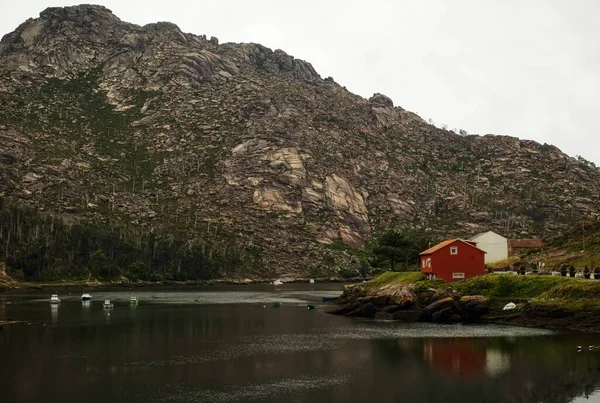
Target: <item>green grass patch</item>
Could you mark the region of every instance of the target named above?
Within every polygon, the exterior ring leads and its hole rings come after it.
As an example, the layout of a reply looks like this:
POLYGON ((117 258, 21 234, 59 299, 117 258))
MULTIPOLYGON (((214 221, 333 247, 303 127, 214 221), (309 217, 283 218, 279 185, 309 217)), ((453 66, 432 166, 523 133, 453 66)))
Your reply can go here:
POLYGON ((545 276, 522 276, 490 274, 469 279, 455 285, 455 289, 464 295, 483 295, 492 299, 507 300, 511 299, 520 300, 529 300, 535 304, 561 308, 569 310, 591 310, 600 309, 600 280, 576 279, 567 277, 545 276))
POLYGON ((423 280, 424 278, 423 274, 419 272, 385 272, 379 276, 361 285, 366 290, 370 290, 380 288, 392 284, 409 284, 418 282, 423 280))
POLYGON ((568 279, 556 287, 552 288, 532 300, 537 304, 558 307, 570 310, 596 310, 600 309, 600 280, 568 279))
POLYGON ((517 256, 513 256, 506 259, 493 263, 487 264, 488 268, 493 269, 499 269, 507 267, 521 259, 517 256))
POLYGON ((534 298, 555 287, 571 280, 570 278, 551 276, 520 276, 504 274, 489 274, 487 275, 475 277, 456 284, 455 288, 461 293, 467 295, 482 295, 490 297, 494 297, 524 299, 534 298))
POLYGON ((443 280, 441 279, 435 279, 433 280, 428 280, 418 281, 415 285, 415 289, 414 287, 415 292, 420 292, 427 291, 431 289, 435 289, 448 288, 450 285, 443 280))

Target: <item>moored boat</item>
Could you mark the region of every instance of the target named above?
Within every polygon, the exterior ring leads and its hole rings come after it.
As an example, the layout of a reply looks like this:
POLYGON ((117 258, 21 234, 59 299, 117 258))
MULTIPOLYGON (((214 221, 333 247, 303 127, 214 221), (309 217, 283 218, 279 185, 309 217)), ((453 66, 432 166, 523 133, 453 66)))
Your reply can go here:
POLYGON ((130 304, 137 305, 138 303, 137 297, 133 296, 131 296, 129 300, 130 304))
POLYGON ((83 301, 89 301, 93 298, 92 297, 90 294, 86 293, 83 293, 85 294, 82 294, 81 299, 83 301))
POLYGON ((103 307, 107 309, 115 307, 114 306, 114 304, 109 300, 105 300, 103 304, 103 307))
POLYGON ((54 294, 52 295, 51 296, 50 303, 53 304, 58 304, 62 301, 58 298, 58 295, 54 294))

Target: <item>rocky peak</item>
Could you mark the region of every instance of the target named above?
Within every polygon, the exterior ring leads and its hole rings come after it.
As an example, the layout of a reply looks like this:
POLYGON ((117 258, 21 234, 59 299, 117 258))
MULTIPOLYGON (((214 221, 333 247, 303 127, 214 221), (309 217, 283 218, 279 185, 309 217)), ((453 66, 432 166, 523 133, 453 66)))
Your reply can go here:
POLYGON ((379 128, 384 129, 391 128, 402 120, 401 109, 395 110, 392 99, 380 93, 375 93, 368 101, 371 111, 372 119, 379 128))
POLYGON ((84 36, 86 40, 99 43, 123 32, 117 28, 125 26, 110 10, 102 6, 88 5, 82 5, 75 7, 54 7, 48 8, 41 12, 39 19, 30 19, 23 23, 12 33, 5 35, 1 42, 5 45, 9 43, 14 46, 16 51, 21 46, 26 49, 42 45, 46 45, 54 40, 64 37, 80 39, 84 36))
POLYGON ((375 93, 368 101, 372 108, 393 108, 394 106, 392 99, 380 93, 375 93))

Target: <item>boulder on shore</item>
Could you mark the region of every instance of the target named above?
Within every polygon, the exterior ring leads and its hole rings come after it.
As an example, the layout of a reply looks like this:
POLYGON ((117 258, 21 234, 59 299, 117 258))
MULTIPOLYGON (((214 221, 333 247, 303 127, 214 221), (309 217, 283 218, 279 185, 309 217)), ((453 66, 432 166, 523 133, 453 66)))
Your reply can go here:
POLYGON ((481 295, 463 296, 456 294, 451 290, 432 290, 415 293, 414 284, 392 284, 373 290, 366 290, 359 285, 347 287, 343 294, 336 302, 337 306, 328 313, 353 317, 372 318, 380 320, 395 320, 405 322, 428 322, 441 323, 474 322, 488 312, 488 299, 481 295))

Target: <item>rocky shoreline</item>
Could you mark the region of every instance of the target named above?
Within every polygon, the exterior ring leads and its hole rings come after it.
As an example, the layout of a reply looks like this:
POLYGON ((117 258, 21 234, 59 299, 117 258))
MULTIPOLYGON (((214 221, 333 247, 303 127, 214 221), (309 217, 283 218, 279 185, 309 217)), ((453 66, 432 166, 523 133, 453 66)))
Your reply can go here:
POLYGON ((537 305, 527 302, 514 312, 507 314, 498 309, 489 311, 491 313, 481 318, 486 322, 527 327, 542 328, 556 330, 564 330, 582 332, 600 333, 600 311, 596 310, 571 310, 549 306, 537 305))
POLYGON ((518 306, 513 311, 506 311, 502 309, 509 299, 491 299, 481 295, 462 295, 451 288, 441 289, 424 288, 414 284, 393 284, 371 290, 365 289, 359 284, 346 287, 344 293, 335 302, 335 307, 327 313, 331 314, 380 320, 393 320, 403 322, 428 322, 445 324, 460 323, 492 323, 528 327, 600 333, 600 310, 574 310, 535 304, 526 300, 510 299, 518 306))
POLYGON ((451 289, 439 290, 430 289, 419 290, 412 284, 392 284, 379 289, 368 291, 357 285, 347 287, 341 297, 336 300, 337 307, 329 312, 331 314, 387 320, 396 320, 405 322, 466 323, 476 322, 489 311, 489 300, 482 295, 462 296, 451 289))

